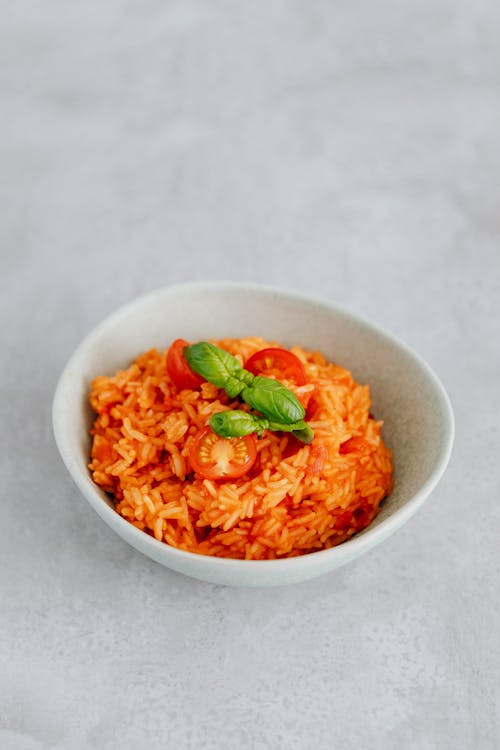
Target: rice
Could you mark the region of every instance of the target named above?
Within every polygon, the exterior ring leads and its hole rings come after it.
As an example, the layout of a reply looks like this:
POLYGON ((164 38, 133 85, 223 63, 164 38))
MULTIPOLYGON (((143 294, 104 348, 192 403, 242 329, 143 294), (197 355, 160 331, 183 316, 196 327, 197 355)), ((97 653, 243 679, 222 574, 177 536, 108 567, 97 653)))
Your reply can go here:
MULTIPOLYGON (((165 543, 187 551, 213 556, 260 560, 296 556, 338 545, 371 523, 392 486, 392 456, 381 437, 382 422, 371 416, 369 387, 355 382, 349 371, 336 364, 327 362, 322 354, 295 346, 290 349, 303 363, 309 384, 298 387, 291 381, 282 381, 299 396, 312 390, 307 419, 316 436, 309 446, 284 433, 265 431, 257 443, 258 459, 246 477, 224 481, 210 481, 193 472, 188 460, 189 447, 195 435, 205 426, 213 413, 229 408, 246 408, 209 383, 203 383, 199 391, 178 391, 166 372, 165 353, 152 349, 140 355, 127 369, 110 376, 98 376, 93 382, 89 401, 97 415, 93 426, 90 468, 94 482, 114 498, 116 511, 138 528, 165 543)), ((278 344, 258 338, 214 340, 243 363, 255 352, 278 344)))

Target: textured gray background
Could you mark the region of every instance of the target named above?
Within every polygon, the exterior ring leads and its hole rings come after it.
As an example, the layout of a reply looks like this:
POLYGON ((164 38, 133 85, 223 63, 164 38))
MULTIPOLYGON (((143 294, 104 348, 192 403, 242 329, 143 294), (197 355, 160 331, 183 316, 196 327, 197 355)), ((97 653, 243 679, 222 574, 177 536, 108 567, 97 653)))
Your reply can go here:
POLYGON ((104 2, 2 0, 0 32, 1 357, 0 750, 142 750, 148 747, 287 750, 329 748, 494 750, 500 746, 499 687, 499 489, 500 89, 499 2, 304 0, 259 3, 108 0, 104 2), (138 294, 170 282, 217 278, 260 281, 330 299, 375 320, 413 345, 441 375, 455 404, 458 436, 450 468, 425 508, 392 539, 341 571, 306 584, 273 590, 236 590, 199 583, 167 571, 136 553, 104 526, 74 488, 59 459, 51 436, 50 404, 58 373, 81 337, 109 311, 138 294))

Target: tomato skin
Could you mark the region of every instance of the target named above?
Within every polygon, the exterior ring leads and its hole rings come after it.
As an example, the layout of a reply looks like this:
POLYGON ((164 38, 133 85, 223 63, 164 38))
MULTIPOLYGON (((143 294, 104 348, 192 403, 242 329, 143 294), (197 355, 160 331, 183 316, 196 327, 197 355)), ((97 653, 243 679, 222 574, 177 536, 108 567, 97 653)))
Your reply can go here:
POLYGON ((370 443, 363 438, 356 436, 354 436, 349 439, 340 445, 339 452, 342 455, 358 451, 364 454, 370 453, 372 450, 370 443))
POLYGON ((305 416, 306 421, 312 419, 318 407, 318 402, 315 397, 316 389, 311 393, 309 400, 308 398, 307 404, 303 404, 306 409, 306 418, 305 416))
POLYGON ((166 365, 168 373, 170 377, 179 390, 188 389, 193 390, 197 390, 205 380, 190 368, 183 354, 184 347, 188 346, 188 342, 182 339, 177 339, 172 344, 168 350, 166 356, 166 365))
POLYGON ((305 472, 309 475, 320 475, 328 459, 328 449, 323 445, 316 445, 312 444, 310 452, 310 458, 305 472))
POLYGON ((292 353, 284 349, 276 347, 270 347, 261 350, 252 355, 247 361, 244 368, 256 375, 275 375, 278 379, 282 378, 294 380, 297 385, 304 385, 307 381, 306 374, 302 362, 292 353))
POLYGON ((308 391, 304 393, 295 393, 298 399, 306 411, 306 415, 310 414, 310 403, 313 410, 315 408, 316 404, 314 397, 315 392, 317 388, 312 388, 314 389, 308 391))
POLYGON ((373 508, 367 506, 363 506, 358 508, 353 511, 353 521, 357 532, 365 528, 370 524, 374 517, 374 513, 373 508))
POLYGON ((351 526, 353 517, 353 513, 349 510, 345 510, 336 517, 335 522, 335 529, 343 531, 347 530, 351 526))
POLYGON ((213 480, 236 479, 249 472, 257 458, 256 438, 253 434, 240 438, 223 438, 216 434, 208 425, 196 435, 189 448, 189 460, 193 470, 205 478, 213 480))
POLYGON ((287 433, 287 443, 282 456, 282 460, 296 454, 300 449, 304 447, 304 443, 300 441, 291 433, 287 433))

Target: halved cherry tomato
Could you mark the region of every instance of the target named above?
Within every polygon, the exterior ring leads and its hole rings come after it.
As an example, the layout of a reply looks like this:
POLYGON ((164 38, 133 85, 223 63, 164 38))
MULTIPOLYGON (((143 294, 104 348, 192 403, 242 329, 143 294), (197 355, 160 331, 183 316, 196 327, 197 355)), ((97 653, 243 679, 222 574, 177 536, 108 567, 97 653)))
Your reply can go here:
POLYGON ((182 339, 177 339, 172 344, 167 352, 166 359, 166 365, 168 373, 176 386, 181 390, 186 389, 197 390, 204 381, 204 379, 190 368, 183 354, 184 347, 188 346, 188 342, 182 339))
POLYGON ((245 364, 245 368, 255 375, 263 374, 268 376, 273 375, 278 379, 282 378, 294 380, 297 385, 304 385, 307 381, 304 368, 300 360, 292 353, 284 349, 275 347, 270 347, 259 351, 252 355, 245 364))
POLYGON ((189 451, 189 460, 194 471, 205 478, 215 480, 239 478, 248 472, 254 464, 257 457, 256 440, 253 434, 240 438, 223 438, 216 434, 208 425, 197 434, 191 444, 189 451))

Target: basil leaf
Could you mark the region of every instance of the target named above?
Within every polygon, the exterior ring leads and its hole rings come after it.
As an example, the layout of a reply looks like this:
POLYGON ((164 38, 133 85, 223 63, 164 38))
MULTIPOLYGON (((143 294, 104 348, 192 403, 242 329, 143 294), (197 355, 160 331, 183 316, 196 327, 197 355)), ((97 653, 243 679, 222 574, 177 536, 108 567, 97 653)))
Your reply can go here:
POLYGON ((233 398, 240 393, 245 385, 249 385, 253 379, 253 375, 244 370, 237 359, 227 352, 207 342, 199 342, 184 348, 183 353, 191 369, 214 385, 219 388, 229 389, 228 395, 233 398))
POLYGON ((310 443, 315 435, 309 426, 302 420, 289 424, 277 423, 260 416, 240 410, 228 411, 220 412, 213 414, 209 423, 214 432, 225 438, 242 437, 256 432, 260 434, 264 430, 280 431, 292 433, 300 440, 305 443, 310 443))
POLYGON ((306 412, 296 396, 281 383, 275 380, 260 375, 255 377, 250 387, 245 387, 241 394, 242 398, 253 408, 272 421, 287 424, 303 420, 306 412))
POLYGON ((293 429, 292 433, 296 438, 306 444, 310 444, 314 437, 314 433, 310 426, 306 423, 304 423, 304 427, 297 429, 293 429))
POLYGON ((273 431, 292 432, 298 431, 306 428, 307 426, 306 422, 302 420, 288 424, 270 421, 268 429, 273 431))
POLYGON ((314 432, 306 422, 301 420, 291 424, 285 424, 270 422, 268 429, 275 431, 289 432, 293 434, 297 439, 306 444, 310 444, 314 437, 314 432))
POLYGON ((224 438, 241 437, 267 429, 269 424, 268 420, 246 412, 238 410, 214 413, 210 419, 210 427, 219 435, 224 438))
POLYGON ((241 393, 246 386, 245 383, 231 376, 226 383, 224 389, 229 397, 233 399, 241 393))

